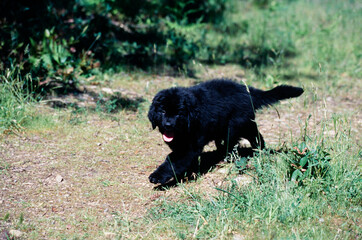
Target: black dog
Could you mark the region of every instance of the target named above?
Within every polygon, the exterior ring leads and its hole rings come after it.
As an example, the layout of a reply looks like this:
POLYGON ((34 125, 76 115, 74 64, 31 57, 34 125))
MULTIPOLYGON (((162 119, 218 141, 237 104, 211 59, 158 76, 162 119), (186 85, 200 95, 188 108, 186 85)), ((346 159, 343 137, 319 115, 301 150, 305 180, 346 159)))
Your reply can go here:
POLYGON ((262 135, 258 131, 255 121, 255 110, 267 105, 270 105, 284 99, 296 97, 300 96, 303 92, 303 88, 282 85, 268 91, 264 91, 235 83, 230 80, 216 79, 188 88, 178 87, 162 90, 155 96, 149 110, 148 116, 154 130, 157 126, 165 141, 172 151, 167 157, 164 163, 157 168, 149 177, 150 182, 155 183, 165 184, 174 177, 178 178, 182 178, 186 172, 194 171, 197 167, 198 163, 198 158, 202 152, 205 145, 214 140, 218 151, 226 153, 231 151, 241 138, 247 139, 250 143, 253 149, 259 148, 263 149, 265 145, 262 135))

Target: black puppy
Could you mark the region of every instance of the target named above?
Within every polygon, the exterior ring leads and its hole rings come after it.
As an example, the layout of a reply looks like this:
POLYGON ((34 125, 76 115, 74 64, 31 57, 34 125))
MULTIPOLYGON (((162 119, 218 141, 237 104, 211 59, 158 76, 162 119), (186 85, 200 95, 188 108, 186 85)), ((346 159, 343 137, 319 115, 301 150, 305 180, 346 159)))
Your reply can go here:
POLYGON ((265 145, 262 135, 258 131, 255 121, 255 111, 263 106, 270 105, 284 99, 296 97, 300 96, 303 92, 302 88, 283 85, 274 88, 268 91, 264 91, 236 83, 230 80, 216 79, 188 88, 178 87, 162 90, 155 96, 149 110, 148 116, 154 130, 157 126, 165 141, 172 151, 167 157, 164 163, 159 166, 149 177, 150 182, 155 183, 165 184, 174 177, 178 178, 183 177, 186 172, 194 171, 198 164, 198 158, 202 152, 205 145, 214 140, 218 151, 225 153, 230 152, 242 137, 246 139, 250 142, 253 149, 259 148, 263 149, 265 145))

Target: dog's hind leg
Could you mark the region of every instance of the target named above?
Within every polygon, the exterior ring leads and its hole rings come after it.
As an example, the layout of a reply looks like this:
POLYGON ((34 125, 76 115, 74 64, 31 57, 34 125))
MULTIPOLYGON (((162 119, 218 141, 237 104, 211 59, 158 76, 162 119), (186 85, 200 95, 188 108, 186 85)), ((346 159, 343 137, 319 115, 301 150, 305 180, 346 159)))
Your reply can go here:
POLYGON ((246 139, 250 142, 252 149, 264 149, 265 147, 265 143, 263 137, 259 131, 258 132, 257 124, 254 122, 250 122, 245 126, 244 124, 243 129, 244 130, 242 136, 242 137, 246 139))
POLYGON ((221 151, 219 150, 224 149, 223 140, 221 139, 217 139, 216 138, 215 143, 217 150, 221 151))
POLYGON ((238 142, 240 138, 239 134, 235 131, 235 129, 230 127, 227 131, 227 134, 225 135, 223 140, 219 139, 215 140, 215 144, 218 152, 219 152, 225 155, 225 156, 234 149, 234 147, 238 142))

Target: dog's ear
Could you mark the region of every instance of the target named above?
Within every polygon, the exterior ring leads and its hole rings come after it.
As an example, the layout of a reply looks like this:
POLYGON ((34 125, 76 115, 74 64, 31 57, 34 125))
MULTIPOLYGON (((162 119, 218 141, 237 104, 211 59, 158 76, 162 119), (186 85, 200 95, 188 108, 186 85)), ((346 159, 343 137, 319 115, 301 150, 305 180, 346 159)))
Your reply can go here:
POLYGON ((150 114, 149 112, 148 116, 150 121, 152 125, 152 126, 153 131, 156 127, 156 122, 154 116, 154 114, 150 114))
POLYGON ((157 94, 154 98, 150 107, 148 114, 149 121, 151 122, 152 126, 153 130, 154 129, 158 126, 159 122, 159 115, 156 105, 157 107, 160 103, 159 102, 159 94, 157 94))
POLYGON ((162 102, 164 101, 165 90, 163 90, 156 94, 156 95, 152 101, 148 114, 148 117, 152 125, 153 130, 154 129, 161 124, 161 111, 163 108, 162 102))
POLYGON ((149 119, 152 125, 153 131, 156 127, 157 125, 156 121, 157 123, 157 114, 155 110, 155 107, 152 105, 154 104, 152 104, 149 111, 148 116, 149 119))
POLYGON ((148 116, 150 121, 152 125, 152 129, 154 130, 155 129, 157 125, 154 117, 150 116, 150 113, 148 116))

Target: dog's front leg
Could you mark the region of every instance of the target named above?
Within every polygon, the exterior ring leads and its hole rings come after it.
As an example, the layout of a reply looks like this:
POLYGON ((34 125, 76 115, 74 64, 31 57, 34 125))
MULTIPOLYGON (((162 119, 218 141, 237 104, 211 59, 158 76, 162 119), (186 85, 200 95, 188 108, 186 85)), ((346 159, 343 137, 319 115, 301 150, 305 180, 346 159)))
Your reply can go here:
POLYGON ((177 182, 179 179, 184 177, 185 173, 189 170, 195 160, 197 162, 197 158, 200 154, 199 150, 198 152, 173 152, 168 155, 165 160, 149 177, 150 182, 155 184, 159 183, 163 185, 165 184, 173 178, 175 178, 177 182))

